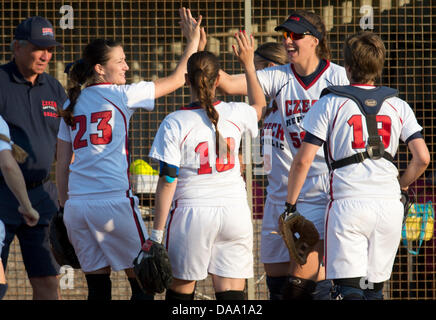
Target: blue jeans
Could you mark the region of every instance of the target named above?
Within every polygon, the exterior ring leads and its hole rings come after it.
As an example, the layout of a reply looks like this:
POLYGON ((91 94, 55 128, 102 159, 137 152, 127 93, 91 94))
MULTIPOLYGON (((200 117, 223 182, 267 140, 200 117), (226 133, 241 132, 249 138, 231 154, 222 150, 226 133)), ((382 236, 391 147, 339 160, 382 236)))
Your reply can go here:
POLYGON ((333 285, 332 281, 330 280, 328 280, 318 281, 315 290, 312 294, 314 300, 331 300, 330 295, 333 285))
POLYGON ((369 289, 359 289, 354 287, 346 286, 334 285, 334 292, 332 296, 333 299, 338 298, 338 297, 343 300, 383 300, 383 289, 376 291, 369 289))

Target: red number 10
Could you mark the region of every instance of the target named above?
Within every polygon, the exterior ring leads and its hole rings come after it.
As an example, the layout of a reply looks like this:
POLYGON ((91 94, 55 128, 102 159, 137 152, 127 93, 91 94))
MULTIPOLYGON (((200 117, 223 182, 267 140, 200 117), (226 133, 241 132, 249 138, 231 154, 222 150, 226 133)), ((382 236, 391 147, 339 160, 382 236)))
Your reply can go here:
MULTIPOLYGON (((235 158, 234 154, 235 144, 234 138, 230 137, 225 139, 226 142, 231 152, 227 152, 226 159, 226 164, 224 163, 224 159, 218 156, 216 160, 216 170, 219 172, 223 172, 232 169, 235 165, 235 158)), ((208 142, 202 142, 197 145, 194 151, 200 155, 200 167, 198 170, 198 174, 209 174, 212 172, 212 168, 209 162, 209 149, 208 142)))

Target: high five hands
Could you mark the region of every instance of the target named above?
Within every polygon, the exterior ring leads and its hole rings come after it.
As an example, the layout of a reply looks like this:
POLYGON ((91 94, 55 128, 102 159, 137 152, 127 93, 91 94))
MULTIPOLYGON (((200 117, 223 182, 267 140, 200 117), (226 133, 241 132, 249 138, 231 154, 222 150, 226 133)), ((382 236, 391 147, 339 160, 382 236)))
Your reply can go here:
POLYGON ((181 19, 179 22, 182 32, 182 33, 187 40, 189 42, 194 41, 198 43, 200 42, 201 33, 200 26, 202 20, 202 16, 200 14, 196 20, 192 16, 190 9, 188 9, 183 7, 179 9, 179 14, 181 19))
POLYGON ((238 47, 232 45, 234 53, 238 59, 245 69, 249 66, 254 66, 254 38, 252 34, 248 35, 245 30, 235 33, 235 38, 237 42, 238 47))

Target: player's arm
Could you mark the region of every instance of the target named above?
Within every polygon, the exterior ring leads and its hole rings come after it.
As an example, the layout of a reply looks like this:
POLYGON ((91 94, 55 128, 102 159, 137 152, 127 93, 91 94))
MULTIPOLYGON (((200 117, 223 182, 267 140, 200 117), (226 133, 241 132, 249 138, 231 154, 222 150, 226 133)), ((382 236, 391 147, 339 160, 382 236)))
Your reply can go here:
POLYGON ((200 38, 198 47, 197 51, 204 51, 206 49, 207 41, 207 37, 204 26, 203 28, 202 26, 200 29, 200 38))
POLYGON ((267 102, 266 104, 265 96, 258 80, 254 63, 254 39, 252 35, 248 36, 245 32, 240 32, 235 35, 238 45, 238 50, 233 45, 233 50, 236 55, 243 66, 245 73, 247 91, 249 100, 249 104, 256 109, 258 121, 261 119, 266 110, 267 102))
POLYGON ((170 210, 172 201, 175 191, 177 183, 177 178, 174 182, 170 183, 166 181, 165 177, 160 177, 158 181, 155 198, 155 215, 154 220, 153 229, 160 230, 164 230, 168 214, 170 210))
POLYGON ((0 152, 0 168, 3 175, 5 181, 7 185, 17 199, 20 205, 18 211, 22 214, 25 221, 29 226, 35 226, 39 219, 39 215, 37 211, 33 208, 29 198, 27 192, 25 181, 21 171, 19 167, 10 150, 4 150, 0 152))
POLYGON ((247 85, 246 78, 245 74, 237 74, 231 75, 220 69, 219 74, 219 83, 217 88, 224 94, 231 95, 247 95, 247 85))
POLYGON ((179 168, 173 165, 170 165, 162 161, 160 163, 160 169, 159 178, 156 190, 155 199, 155 212, 153 228, 152 233, 150 238, 154 241, 161 243, 166 222, 170 210, 177 184, 177 179, 179 168))
POLYGON ((55 174, 56 178, 56 183, 58 191, 58 198, 60 206, 63 207, 68 198, 68 190, 69 170, 69 166, 71 162, 73 154, 72 147, 71 143, 57 138, 57 158, 55 174))
POLYGON ((184 8, 180 8, 179 12, 181 19, 180 24, 183 34, 187 40, 187 45, 177 66, 173 73, 167 77, 161 78, 154 81, 155 87, 155 99, 159 98, 172 92, 184 85, 185 81, 185 75, 187 72, 187 62, 190 56, 198 50, 200 38, 200 26, 202 18, 200 14, 198 21, 193 18, 189 9, 184 8))
POLYGON ((320 146, 316 144, 309 143, 304 140, 297 154, 293 160, 290 170, 288 180, 288 189, 287 202, 291 204, 296 204, 299 194, 306 178, 309 170, 317 152, 320 146))
POLYGON ((172 201, 176 188, 177 182, 176 178, 174 182, 170 183, 166 181, 165 177, 160 177, 158 181, 155 197, 155 204, 154 221, 152 233, 150 237, 152 240, 161 243, 167 219, 171 206, 172 201))
POLYGON ((412 154, 412 158, 408 165, 406 169, 400 178, 400 186, 402 190, 407 190, 408 186, 420 177, 424 172, 428 166, 430 162, 430 156, 429 151, 425 142, 423 138, 416 138, 408 142, 408 148, 412 154))

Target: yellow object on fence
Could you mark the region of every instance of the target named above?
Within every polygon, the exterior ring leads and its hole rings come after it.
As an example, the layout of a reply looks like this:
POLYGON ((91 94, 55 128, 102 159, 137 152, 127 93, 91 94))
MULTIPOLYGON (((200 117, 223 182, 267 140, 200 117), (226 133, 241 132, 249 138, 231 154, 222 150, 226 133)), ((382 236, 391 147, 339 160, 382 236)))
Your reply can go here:
POLYGON ((425 204, 413 204, 410 209, 403 230, 403 239, 405 238, 410 241, 419 240, 421 233, 423 233, 422 237, 426 242, 432 238, 434 230, 434 211, 433 207, 431 203, 427 203, 425 204))
POLYGON ((413 204, 410 208, 405 222, 403 226, 402 233, 403 245, 408 246, 407 241, 419 241, 417 250, 415 251, 409 249, 409 253, 417 255, 418 253, 423 241, 428 241, 433 237, 434 231, 434 209, 432 203, 430 201, 424 204, 413 204))

